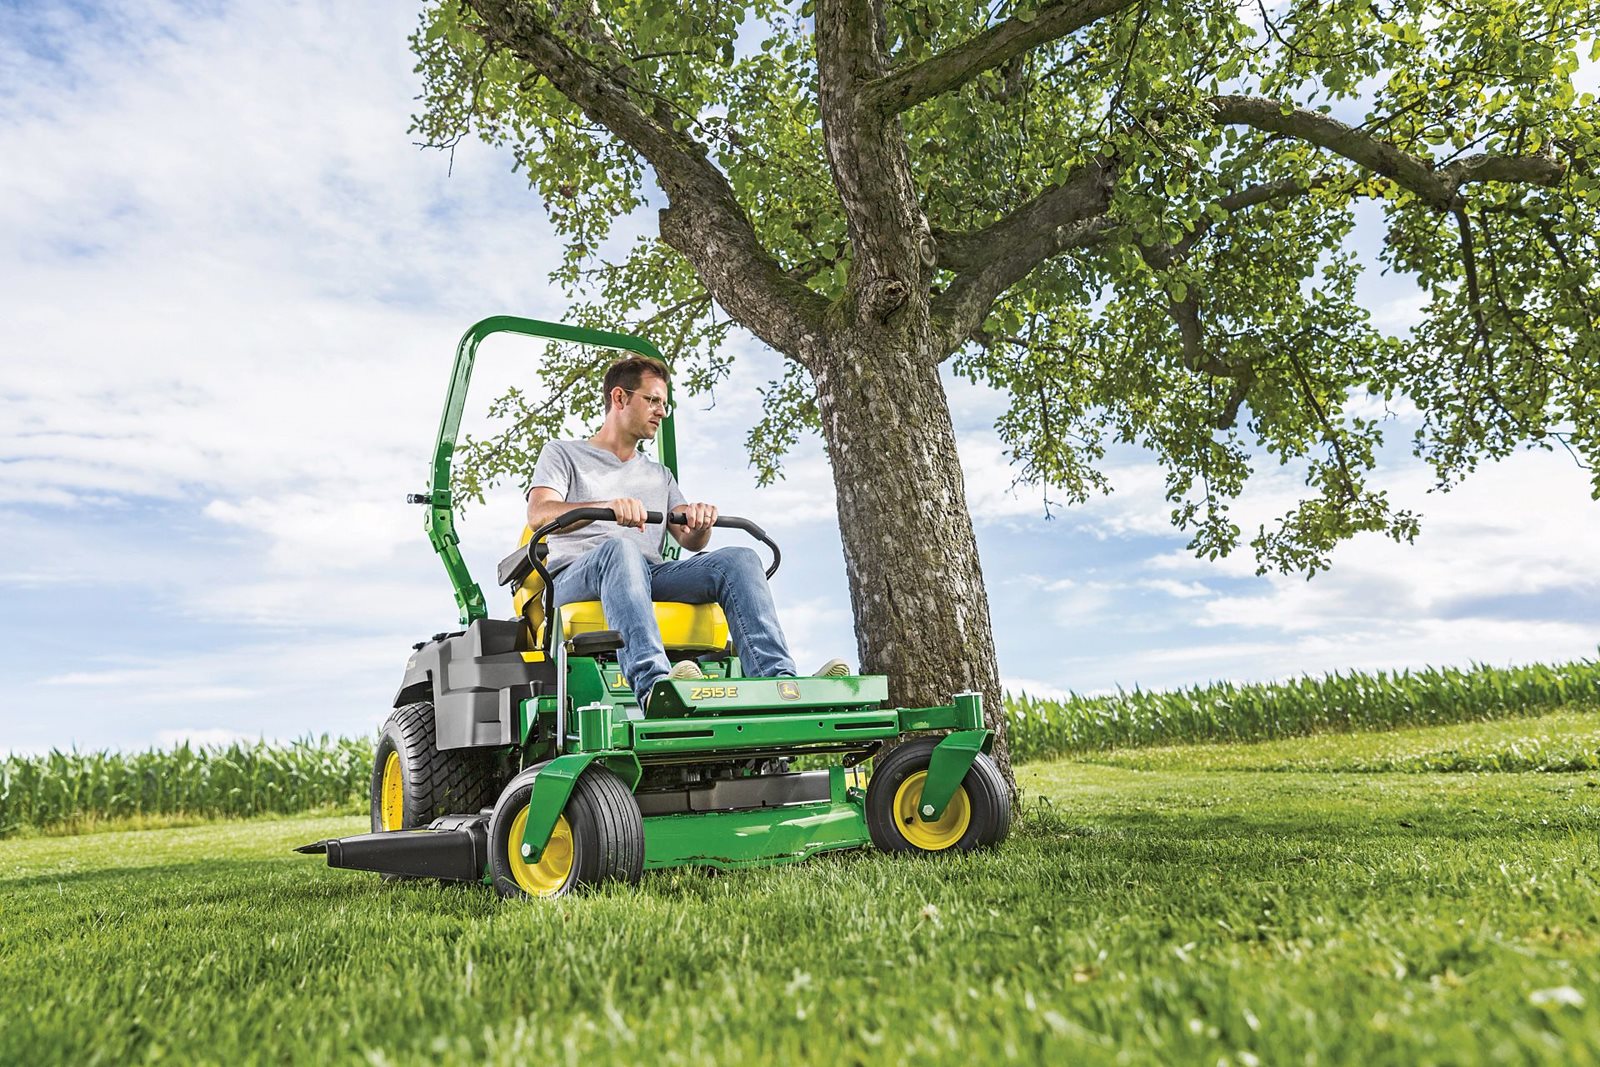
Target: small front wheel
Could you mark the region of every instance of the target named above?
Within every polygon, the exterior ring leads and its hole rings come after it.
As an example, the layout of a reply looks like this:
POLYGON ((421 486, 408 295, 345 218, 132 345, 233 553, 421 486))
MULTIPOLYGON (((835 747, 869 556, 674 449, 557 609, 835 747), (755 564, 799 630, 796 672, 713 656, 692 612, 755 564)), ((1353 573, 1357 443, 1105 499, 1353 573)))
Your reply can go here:
POLYGON ((641 811, 628 786, 610 770, 593 764, 580 776, 547 844, 538 860, 530 864, 521 854, 521 843, 529 816, 533 777, 515 779, 497 801, 489 824, 490 860, 494 886, 501 897, 555 897, 614 879, 633 884, 643 875, 644 835, 641 811))
POLYGON ((1010 795, 996 765, 988 755, 979 753, 939 819, 925 820, 920 813, 920 801, 937 738, 923 738, 898 746, 877 764, 870 779, 866 799, 866 819, 872 840, 879 849, 891 852, 914 852, 969 851, 998 844, 1008 835, 1011 819, 1010 795))

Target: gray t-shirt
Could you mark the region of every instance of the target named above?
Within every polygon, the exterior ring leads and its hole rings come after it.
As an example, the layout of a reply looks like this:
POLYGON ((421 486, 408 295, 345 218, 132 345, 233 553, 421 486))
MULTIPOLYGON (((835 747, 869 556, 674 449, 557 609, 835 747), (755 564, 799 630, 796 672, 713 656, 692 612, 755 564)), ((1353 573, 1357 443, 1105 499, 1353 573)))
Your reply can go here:
MULTIPOLYGON (((577 503, 626 498, 640 499, 647 511, 666 512, 687 502, 671 472, 665 466, 637 452, 631 460, 621 461, 614 453, 584 441, 550 441, 543 447, 536 464, 529 489, 544 487, 558 492, 565 500, 577 503)), ((663 560, 661 549, 665 535, 665 524, 647 525, 644 530, 599 520, 572 532, 551 535, 548 539, 550 550, 546 565, 552 575, 607 538, 619 538, 636 545, 649 561, 659 563, 663 560)))

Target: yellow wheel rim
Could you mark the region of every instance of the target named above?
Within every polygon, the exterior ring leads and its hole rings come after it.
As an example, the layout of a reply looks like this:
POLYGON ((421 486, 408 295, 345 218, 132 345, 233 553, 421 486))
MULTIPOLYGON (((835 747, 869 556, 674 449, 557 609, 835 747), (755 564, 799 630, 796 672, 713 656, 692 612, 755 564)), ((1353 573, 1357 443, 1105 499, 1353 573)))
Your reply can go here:
POLYGON ((529 864, 521 857, 521 845, 530 809, 525 806, 512 822, 506 844, 509 862, 516 884, 531 897, 546 897, 555 895, 566 886, 573 869, 573 841, 571 827, 564 815, 559 817, 550 839, 536 863, 529 864))
POLYGON ((971 824, 971 805, 964 787, 958 786, 940 819, 928 821, 918 813, 927 774, 926 770, 916 772, 905 779, 897 789, 894 800, 894 812, 898 828, 908 843, 920 850, 935 851, 946 849, 958 843, 965 834, 971 824))
POLYGON ((386 831, 401 829, 404 825, 404 786, 399 755, 396 751, 391 750, 385 762, 380 790, 380 814, 381 828, 386 831))

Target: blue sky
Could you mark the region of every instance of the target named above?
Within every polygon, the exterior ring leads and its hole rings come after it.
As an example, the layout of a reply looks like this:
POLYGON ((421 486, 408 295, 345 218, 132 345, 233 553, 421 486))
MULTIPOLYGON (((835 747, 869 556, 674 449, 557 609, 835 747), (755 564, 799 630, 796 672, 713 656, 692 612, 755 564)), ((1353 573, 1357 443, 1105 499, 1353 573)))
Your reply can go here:
MULTIPOLYGON (((415 16, 409 4, 182 4, 137 0, 109 9, 70 5, 11 7, 0 40, 0 488, 10 549, 0 564, 0 657, 10 696, 0 717, 0 752, 370 732, 384 717, 410 643, 456 623, 449 587, 403 494, 422 487, 454 341, 472 320, 500 312, 558 319, 563 302, 545 279, 556 249, 538 203, 504 156, 465 142, 453 159, 415 148, 405 130, 418 88, 405 42, 415 16)), ((1593 657, 1600 637, 1600 513, 1582 472, 1564 454, 1520 453, 1442 497, 1403 446, 1411 427, 1396 419, 1381 480, 1398 504, 1424 513, 1424 533, 1414 548, 1365 537, 1339 549, 1330 575, 1258 578, 1247 554, 1215 564, 1193 560, 1168 525, 1159 469, 1135 451, 1110 456, 1114 495, 1045 519, 1038 492, 1016 491, 992 426, 1001 399, 953 379, 949 385, 1006 684, 1042 693, 1269 678, 1332 670, 1593 657)), ((782 485, 757 491, 740 448, 775 357, 746 339, 735 379, 682 411, 683 481, 689 494, 761 521, 786 549, 775 591, 801 663, 855 652, 830 479, 817 441, 803 442, 782 485)), ((520 504, 512 492, 467 515, 462 534, 482 582, 521 528, 520 504)), ((1285 511, 1299 488, 1292 471, 1265 469, 1235 510, 1246 529, 1285 511)), ((498 339, 485 345, 475 396, 477 413, 538 349, 498 339)), ((1402 283, 1374 277, 1366 290, 1374 316, 1396 330, 1413 321, 1420 301, 1402 283)))

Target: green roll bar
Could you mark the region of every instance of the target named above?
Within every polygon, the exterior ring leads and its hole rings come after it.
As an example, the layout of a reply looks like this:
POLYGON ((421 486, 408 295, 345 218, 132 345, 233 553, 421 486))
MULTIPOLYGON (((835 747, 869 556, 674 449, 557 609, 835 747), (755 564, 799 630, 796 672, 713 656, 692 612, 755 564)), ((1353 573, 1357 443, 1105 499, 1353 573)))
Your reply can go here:
MULTIPOLYGON (((454 526, 451 484, 452 461, 464 406, 479 344, 494 333, 511 333, 631 352, 666 362, 651 342, 635 336, 513 316, 492 316, 473 325, 464 333, 457 347, 434 452, 429 492, 408 495, 408 502, 428 505, 425 526, 430 543, 443 562, 454 591, 463 627, 488 616, 482 589, 472 578, 458 547, 459 539, 454 526)), ((673 416, 669 413, 662 421, 659 437, 659 461, 678 477, 673 416)))

